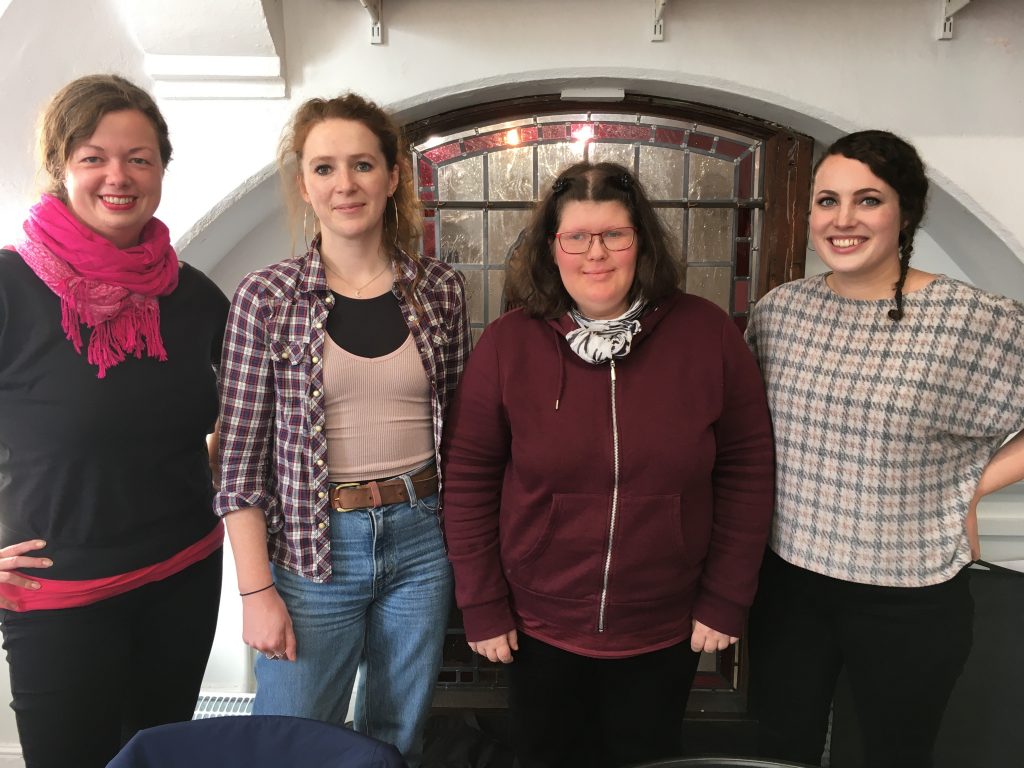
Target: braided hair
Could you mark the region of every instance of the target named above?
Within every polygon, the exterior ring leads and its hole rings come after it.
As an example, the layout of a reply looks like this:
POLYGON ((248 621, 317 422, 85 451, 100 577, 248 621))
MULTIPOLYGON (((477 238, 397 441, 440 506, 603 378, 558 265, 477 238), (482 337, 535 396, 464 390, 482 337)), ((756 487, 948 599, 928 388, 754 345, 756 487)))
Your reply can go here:
POLYGON ((830 156, 838 155, 865 163, 874 175, 881 179, 896 191, 899 201, 900 216, 899 249, 899 276, 895 286, 895 307, 887 313, 894 322, 904 317, 904 298, 903 291, 913 251, 915 234, 925 213, 928 188, 928 182, 920 156, 912 145, 890 132, 879 130, 867 130, 848 134, 835 141, 818 161, 813 170, 815 175, 823 161, 830 156))

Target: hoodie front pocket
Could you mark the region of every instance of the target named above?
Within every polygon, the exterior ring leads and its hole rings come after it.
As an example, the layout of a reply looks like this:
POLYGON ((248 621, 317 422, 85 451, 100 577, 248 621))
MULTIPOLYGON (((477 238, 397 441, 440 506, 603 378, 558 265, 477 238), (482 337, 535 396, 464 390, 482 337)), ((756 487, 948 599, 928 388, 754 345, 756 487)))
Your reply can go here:
POLYGON ((534 592, 568 598, 592 598, 599 594, 601 587, 601 565, 606 544, 610 515, 610 500, 607 494, 555 494, 539 525, 530 526, 538 534, 532 539, 525 530, 522 537, 512 536, 523 543, 522 555, 517 556, 511 550, 508 554, 513 564, 509 574, 515 581, 534 592))

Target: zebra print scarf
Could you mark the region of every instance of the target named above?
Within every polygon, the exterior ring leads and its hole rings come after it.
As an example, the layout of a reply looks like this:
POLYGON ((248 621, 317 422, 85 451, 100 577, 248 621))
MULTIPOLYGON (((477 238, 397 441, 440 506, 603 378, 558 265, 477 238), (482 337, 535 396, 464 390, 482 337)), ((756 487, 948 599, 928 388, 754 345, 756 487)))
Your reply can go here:
POLYGON ((569 332, 565 337, 571 348, 581 359, 593 364, 598 364, 625 357, 630 352, 633 336, 641 330, 639 319, 646 305, 642 297, 635 300, 623 315, 616 318, 605 320, 592 320, 585 317, 575 308, 569 311, 571 318, 579 327, 569 332))

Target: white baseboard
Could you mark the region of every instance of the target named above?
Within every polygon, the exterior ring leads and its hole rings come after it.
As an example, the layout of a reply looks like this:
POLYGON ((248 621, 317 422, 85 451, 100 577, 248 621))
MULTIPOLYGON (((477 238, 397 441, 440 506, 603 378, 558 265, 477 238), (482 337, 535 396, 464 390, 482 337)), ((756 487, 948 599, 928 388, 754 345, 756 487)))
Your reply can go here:
POLYGON ((20 744, 0 743, 0 768, 26 768, 22 757, 20 744))

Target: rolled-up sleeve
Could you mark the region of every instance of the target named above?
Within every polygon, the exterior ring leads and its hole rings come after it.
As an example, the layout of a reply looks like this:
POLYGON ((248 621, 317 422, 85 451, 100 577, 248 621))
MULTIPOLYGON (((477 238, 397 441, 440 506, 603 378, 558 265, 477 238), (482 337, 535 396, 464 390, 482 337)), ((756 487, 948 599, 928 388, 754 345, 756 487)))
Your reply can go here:
POLYGON ((274 445, 275 392, 273 370, 260 311, 261 285, 258 277, 250 275, 240 284, 235 294, 228 318, 223 347, 220 375, 221 399, 220 446, 221 454, 221 481, 214 505, 215 513, 221 516, 238 509, 253 507, 262 508, 269 515, 275 513, 276 499, 272 469, 274 445))

